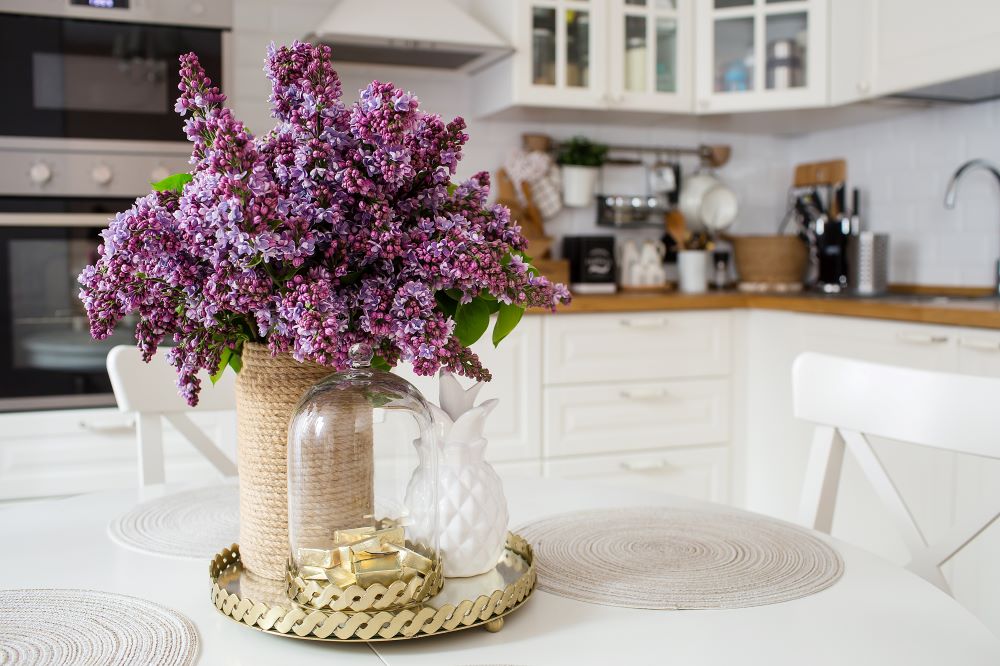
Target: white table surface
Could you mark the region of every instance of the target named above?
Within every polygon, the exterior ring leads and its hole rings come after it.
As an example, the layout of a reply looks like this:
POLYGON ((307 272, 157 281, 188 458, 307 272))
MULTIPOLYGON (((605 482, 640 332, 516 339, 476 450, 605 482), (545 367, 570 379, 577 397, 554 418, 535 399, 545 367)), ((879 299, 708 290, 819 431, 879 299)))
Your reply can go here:
MULTIPOLYGON (((1000 662, 1000 640, 959 604, 924 580, 863 550, 830 539, 845 560, 845 575, 833 587, 814 595, 787 603, 728 611, 652 611, 607 607, 579 602, 536 591, 523 608, 510 615, 503 630, 495 635, 480 629, 404 642, 363 645, 332 645, 262 634, 222 616, 209 601, 208 563, 147 555, 115 545, 106 534, 108 521, 132 507, 139 500, 135 492, 115 492, 0 507, 0 588, 47 587, 96 589, 145 597, 180 611, 196 624, 201 638, 201 665, 287 664, 291 665, 368 664, 456 666, 464 664, 663 664, 747 666, 818 665, 829 664, 935 666, 950 664, 997 666, 1000 662)), ((506 484, 513 525, 554 513, 577 509, 647 505, 697 505, 675 497, 544 479, 506 484)))

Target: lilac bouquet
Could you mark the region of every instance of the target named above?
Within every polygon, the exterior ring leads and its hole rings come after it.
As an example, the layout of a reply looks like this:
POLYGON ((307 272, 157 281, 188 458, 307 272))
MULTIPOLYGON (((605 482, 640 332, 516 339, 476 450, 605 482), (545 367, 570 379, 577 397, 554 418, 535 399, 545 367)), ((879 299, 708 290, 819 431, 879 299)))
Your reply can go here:
POLYGON ((277 125, 263 137, 253 137, 223 104, 226 99, 208 78, 194 53, 182 56, 177 107, 193 146, 193 172, 169 177, 115 218, 103 235, 99 259, 80 274, 81 292, 95 338, 106 338, 125 315, 138 314, 137 344, 147 362, 167 335, 173 340, 168 359, 177 369, 179 392, 194 406, 200 389, 199 369, 206 369, 216 377, 228 366, 239 372, 241 347, 247 342, 266 343, 273 353, 291 352, 298 361, 310 360, 342 371, 347 365, 349 347, 358 341, 370 344, 381 367, 409 360, 418 374, 430 375, 442 367, 480 381, 491 377, 469 346, 487 330, 492 313, 497 315, 492 336, 495 345, 515 327, 526 307, 552 307, 569 301, 568 289, 539 275, 523 252, 526 242, 504 206, 486 204, 490 177, 485 171, 460 184, 450 182, 468 137, 461 117, 445 124, 440 117, 419 111, 416 97, 387 83, 372 82, 352 106, 345 106, 328 47, 299 43, 269 51, 265 70, 274 87, 270 100, 277 125))

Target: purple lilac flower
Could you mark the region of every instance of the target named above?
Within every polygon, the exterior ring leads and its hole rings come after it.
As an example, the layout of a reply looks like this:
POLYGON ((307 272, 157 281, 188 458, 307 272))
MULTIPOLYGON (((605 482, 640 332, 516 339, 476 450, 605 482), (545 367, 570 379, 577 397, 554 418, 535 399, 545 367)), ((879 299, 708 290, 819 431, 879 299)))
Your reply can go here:
POLYGON ((551 308, 570 299, 567 289, 533 273, 519 255, 527 243, 503 206, 487 206, 489 175, 482 172, 455 186, 451 182, 468 136, 461 117, 448 123, 420 111, 417 97, 388 83, 373 81, 352 107, 343 105, 340 80, 332 66, 329 47, 299 43, 269 48, 265 71, 273 86, 270 100, 276 127, 264 136, 255 137, 223 105, 225 98, 206 75, 194 53, 180 57, 180 95, 175 105, 192 145, 192 180, 179 192, 156 192, 139 198, 131 208, 118 214, 103 233, 98 261, 80 274, 81 294, 95 338, 106 338, 127 314, 139 315, 135 338, 147 361, 165 339, 174 347, 167 358, 178 370, 178 389, 191 405, 197 403, 200 370, 216 371, 225 348, 238 350, 245 341, 266 342, 274 354, 285 352, 341 370, 347 366, 349 346, 364 341, 390 364, 409 359, 418 374, 430 375, 442 367, 479 380, 491 375, 454 334, 455 321, 438 306, 436 293, 447 290, 465 304, 482 291, 509 305, 551 308))

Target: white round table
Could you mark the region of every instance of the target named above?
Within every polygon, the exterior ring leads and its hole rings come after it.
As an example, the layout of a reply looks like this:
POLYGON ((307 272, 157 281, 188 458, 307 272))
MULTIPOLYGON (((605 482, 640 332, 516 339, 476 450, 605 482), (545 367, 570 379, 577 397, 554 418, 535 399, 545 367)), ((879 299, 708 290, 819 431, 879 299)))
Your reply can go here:
MULTIPOLYGON (((466 664, 664 664, 746 666, 821 665, 826 664, 936 666, 951 664, 994 666, 1000 663, 1000 640, 955 601, 922 579, 863 550, 829 539, 845 560, 845 575, 834 586, 809 597, 774 605, 727 611, 652 611, 607 607, 574 601, 538 591, 495 635, 479 629, 403 642, 362 645, 335 645, 266 635, 223 617, 209 601, 208 562, 178 560, 139 553, 114 544, 106 534, 109 521, 130 509, 140 499, 135 492, 110 492, 60 500, 32 502, 0 508, 0 588, 45 587, 94 589, 142 596, 182 612, 196 624, 202 644, 199 663, 207 666, 253 664, 367 664, 455 666, 466 664)), ((662 495, 551 480, 527 480, 506 484, 513 526, 546 515, 578 509, 630 506, 697 506, 701 503, 662 495)))

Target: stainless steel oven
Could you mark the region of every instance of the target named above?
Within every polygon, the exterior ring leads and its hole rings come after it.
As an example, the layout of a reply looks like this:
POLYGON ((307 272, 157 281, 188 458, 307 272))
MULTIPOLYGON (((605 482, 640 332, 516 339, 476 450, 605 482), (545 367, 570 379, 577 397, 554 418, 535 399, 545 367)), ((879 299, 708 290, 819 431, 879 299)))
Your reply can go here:
POLYGON ((190 145, 184 140, 181 118, 172 111, 177 91, 177 57, 189 51, 197 51, 211 78, 220 82, 231 10, 230 0, 1 0, 0 5, 0 68, 5 84, 4 104, 0 104, 0 411, 109 406, 115 404, 105 369, 106 352, 115 344, 133 344, 133 322, 125 321, 108 341, 93 341, 78 294, 77 274, 95 258, 101 230, 113 215, 150 190, 150 182, 189 168, 190 145))

